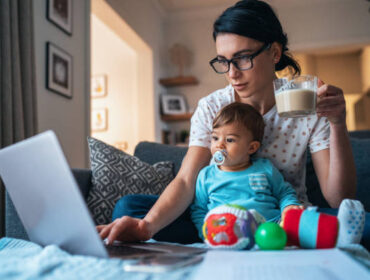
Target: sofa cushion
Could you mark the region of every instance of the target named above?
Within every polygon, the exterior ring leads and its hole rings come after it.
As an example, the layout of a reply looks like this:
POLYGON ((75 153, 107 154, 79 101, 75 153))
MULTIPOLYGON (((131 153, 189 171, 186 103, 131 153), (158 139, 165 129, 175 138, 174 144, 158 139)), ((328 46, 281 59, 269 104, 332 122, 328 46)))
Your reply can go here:
POLYGON ((370 157, 370 139, 361 139, 351 138, 352 149, 355 161, 356 168, 357 182, 357 189, 356 198, 361 201, 364 205, 366 211, 370 213, 370 169, 369 165, 370 157))
POLYGON ((170 161, 174 162, 175 175, 179 171, 183 159, 188 149, 187 147, 182 147, 176 146, 157 143, 151 142, 147 142, 143 141, 138 144, 135 149, 134 155, 143 161, 147 163, 152 164, 159 161, 170 161))
MULTIPOLYGON (((363 204, 368 213, 370 210, 370 170, 369 166, 370 154, 370 139, 366 139, 354 138, 356 136, 352 135, 350 139, 352 148, 353 154, 355 161, 357 180, 357 188, 356 199, 360 200, 363 204)), ((306 179, 307 192, 310 202, 321 207, 330 207, 324 198, 321 192, 319 183, 316 177, 310 153, 307 160, 306 179)))
POLYGON ((96 224, 105 224, 110 222, 114 206, 118 199, 127 194, 160 194, 171 181, 174 177, 173 172, 173 163, 168 161, 161 162, 151 165, 144 162, 139 159, 96 139, 88 137, 88 141, 90 152, 90 158, 92 173, 92 186, 87 199, 87 203, 96 224))

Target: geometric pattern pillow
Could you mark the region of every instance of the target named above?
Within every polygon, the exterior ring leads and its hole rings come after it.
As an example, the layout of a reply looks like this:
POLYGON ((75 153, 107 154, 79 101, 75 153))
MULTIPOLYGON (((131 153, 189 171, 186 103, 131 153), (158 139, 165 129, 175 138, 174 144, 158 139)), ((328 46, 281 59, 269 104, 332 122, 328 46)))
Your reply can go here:
POLYGON ((96 224, 106 224, 111 222, 112 214, 116 202, 123 196, 129 194, 161 194, 174 177, 173 170, 174 166, 173 162, 167 161, 158 163, 151 165, 142 161, 138 158, 128 154, 114 147, 94 138, 88 137, 88 142, 90 153, 90 159, 92 174, 92 186, 87 199, 87 204, 96 224))

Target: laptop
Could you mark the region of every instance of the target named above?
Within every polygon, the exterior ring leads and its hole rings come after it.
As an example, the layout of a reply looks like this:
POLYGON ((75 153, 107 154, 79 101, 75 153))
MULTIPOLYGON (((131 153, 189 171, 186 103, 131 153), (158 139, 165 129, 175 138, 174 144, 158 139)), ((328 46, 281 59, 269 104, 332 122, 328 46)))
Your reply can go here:
POLYGON ((205 249, 167 243, 151 242, 129 243, 116 242, 112 245, 106 247, 96 229, 88 209, 54 132, 47 131, 0 150, 0 175, 11 198, 19 216, 31 241, 44 246, 55 244, 72 254, 85 255, 105 258, 109 257, 130 258, 141 258, 161 254, 197 254, 205 252, 205 249))

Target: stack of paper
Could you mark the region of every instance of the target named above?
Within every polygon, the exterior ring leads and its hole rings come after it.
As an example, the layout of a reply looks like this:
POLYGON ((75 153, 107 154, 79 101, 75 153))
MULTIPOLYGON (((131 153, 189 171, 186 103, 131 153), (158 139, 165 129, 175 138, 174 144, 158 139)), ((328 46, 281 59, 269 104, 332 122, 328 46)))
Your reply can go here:
POLYGON ((217 280, 237 279, 270 280, 309 280, 328 280, 353 279, 370 280, 370 272, 364 267, 338 249, 329 249, 325 250, 295 250, 273 251, 223 251, 217 250, 209 251, 200 267, 195 279, 200 280, 208 279, 217 280))

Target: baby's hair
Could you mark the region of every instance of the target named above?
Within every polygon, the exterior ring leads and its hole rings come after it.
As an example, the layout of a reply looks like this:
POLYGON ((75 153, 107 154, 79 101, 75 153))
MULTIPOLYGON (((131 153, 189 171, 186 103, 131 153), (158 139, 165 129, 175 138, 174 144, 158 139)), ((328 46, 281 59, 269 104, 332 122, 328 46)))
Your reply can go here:
POLYGON ((215 118, 213 122, 213 129, 226 125, 237 122, 244 126, 247 130, 251 131, 253 136, 253 140, 261 143, 263 138, 265 125, 262 115, 251 105, 238 102, 234 102, 222 108, 218 113, 215 118))

